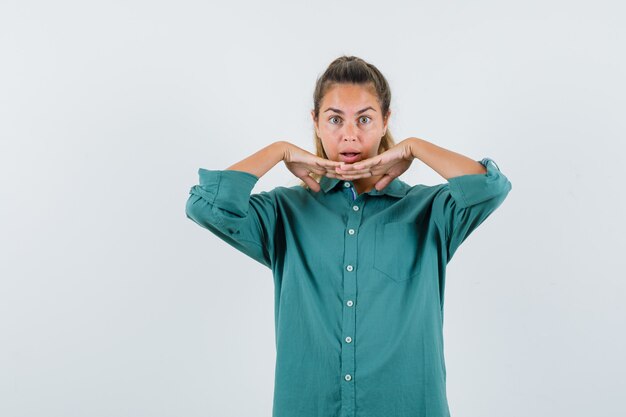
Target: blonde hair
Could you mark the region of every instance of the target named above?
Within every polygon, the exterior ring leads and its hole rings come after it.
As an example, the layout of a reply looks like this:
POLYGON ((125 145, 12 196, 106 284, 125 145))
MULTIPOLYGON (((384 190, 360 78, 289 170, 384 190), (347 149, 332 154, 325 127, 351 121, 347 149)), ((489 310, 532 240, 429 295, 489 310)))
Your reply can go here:
MULTIPOLYGON (((364 86, 373 89, 372 93, 377 96, 384 120, 388 117, 391 99, 391 92, 388 82, 379 70, 373 65, 357 57, 344 55, 334 60, 317 80, 313 96, 315 120, 318 120, 321 103, 328 90, 337 84, 355 84, 364 86)), ((377 154, 384 152, 394 146, 395 142, 388 127, 381 140, 377 154)), ((321 140, 313 128, 313 133, 316 155, 323 158, 328 159, 322 145, 321 140)), ((311 172, 310 176, 319 182, 321 175, 311 172)), ((305 182, 301 181, 299 185, 307 189, 309 187, 305 182)))

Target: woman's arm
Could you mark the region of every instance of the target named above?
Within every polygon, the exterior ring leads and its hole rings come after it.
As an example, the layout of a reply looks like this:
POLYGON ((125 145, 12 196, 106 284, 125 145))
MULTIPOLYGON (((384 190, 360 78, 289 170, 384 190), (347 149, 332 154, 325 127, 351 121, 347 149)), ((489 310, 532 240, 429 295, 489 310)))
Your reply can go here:
POLYGON ((483 164, 464 155, 445 149, 423 139, 417 138, 410 138, 410 147, 413 157, 419 159, 447 180, 451 178, 463 175, 480 174, 486 174, 487 171, 483 164))
POLYGON ((320 191, 320 186, 308 173, 313 172, 318 174, 333 175, 334 169, 340 162, 325 160, 286 141, 278 141, 266 146, 250 156, 224 170, 215 169, 211 170, 202 168, 198 169, 199 183, 191 187, 186 206, 187 217, 213 233, 232 246, 270 268, 274 259, 276 225, 278 218, 277 188, 271 191, 263 191, 253 194, 252 190, 260 178, 279 162, 284 160, 288 169, 306 182, 315 191, 320 191))
POLYGON ((288 170, 307 184, 309 188, 316 192, 320 192, 320 185, 309 175, 313 173, 324 176, 337 177, 336 168, 342 163, 338 161, 332 161, 318 156, 286 141, 279 141, 271 144, 243 160, 229 167, 226 170, 246 172, 259 178, 272 168, 280 161, 284 161, 288 170))
POLYGON ((228 170, 234 170, 246 172, 256 176, 260 178, 278 163, 284 159, 285 150, 288 143, 284 141, 277 141, 265 147, 248 157, 225 169, 228 170))
POLYGON ((277 217, 275 193, 263 191, 252 195, 252 190, 261 176, 283 159, 285 142, 279 141, 266 146, 252 155, 224 170, 216 169, 211 170, 202 168, 198 169, 199 179, 198 184, 191 187, 186 205, 186 216, 240 251, 270 268, 274 258, 274 235, 276 227, 277 217))

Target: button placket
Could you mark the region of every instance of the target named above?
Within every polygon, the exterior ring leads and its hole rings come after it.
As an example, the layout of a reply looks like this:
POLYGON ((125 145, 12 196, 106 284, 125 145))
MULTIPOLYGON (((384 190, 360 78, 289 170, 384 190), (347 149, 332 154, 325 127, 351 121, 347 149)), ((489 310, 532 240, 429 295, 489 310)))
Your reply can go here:
POLYGON ((357 196, 351 183, 344 181, 344 187, 350 190, 354 197, 348 207, 346 227, 344 237, 344 245, 345 249, 343 271, 343 299, 346 300, 342 316, 342 335, 344 342, 341 349, 341 375, 343 375, 344 381, 341 387, 342 407, 342 416, 355 417, 355 384, 351 382, 355 375, 356 364, 355 359, 355 342, 352 337, 356 332, 356 293, 358 273, 357 268, 359 264, 358 253, 358 230, 361 224, 362 216, 363 197, 357 196))
POLYGON ((350 182, 346 181, 345 183, 344 181, 344 187, 347 191, 351 200, 353 201, 357 199, 358 196, 357 195, 354 189, 354 188, 350 182))

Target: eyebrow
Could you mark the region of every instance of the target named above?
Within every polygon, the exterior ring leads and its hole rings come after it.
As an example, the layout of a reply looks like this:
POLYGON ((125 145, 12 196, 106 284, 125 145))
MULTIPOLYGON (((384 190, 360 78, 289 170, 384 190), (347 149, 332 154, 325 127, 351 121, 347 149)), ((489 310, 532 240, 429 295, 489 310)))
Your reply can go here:
MULTIPOLYGON (((336 112, 340 114, 344 114, 344 112, 342 110, 330 107, 323 112, 332 111, 336 112)), ((370 109, 375 112, 376 111, 373 107, 369 106, 369 107, 363 109, 356 112, 357 115, 362 113, 370 109)))

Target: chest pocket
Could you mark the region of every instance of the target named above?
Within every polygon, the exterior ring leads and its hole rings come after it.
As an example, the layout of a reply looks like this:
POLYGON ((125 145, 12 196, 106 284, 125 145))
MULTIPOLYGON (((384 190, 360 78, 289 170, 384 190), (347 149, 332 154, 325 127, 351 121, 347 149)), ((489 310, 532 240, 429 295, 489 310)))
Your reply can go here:
POLYGON ((419 273, 419 265, 418 260, 419 256, 418 235, 415 222, 392 222, 390 223, 380 224, 376 224, 373 263, 374 269, 382 273, 392 280, 398 282, 405 281, 415 276, 419 273))

